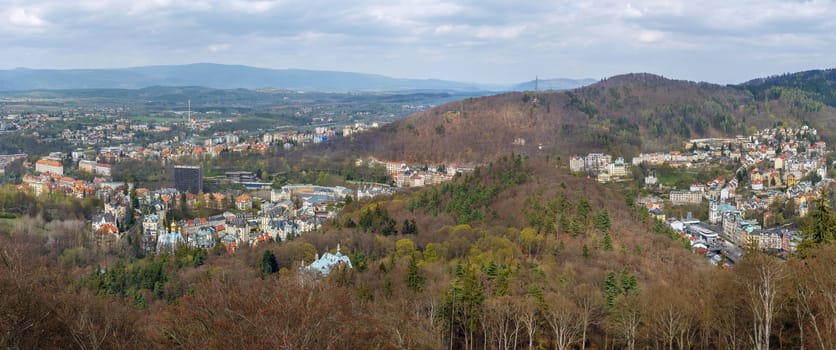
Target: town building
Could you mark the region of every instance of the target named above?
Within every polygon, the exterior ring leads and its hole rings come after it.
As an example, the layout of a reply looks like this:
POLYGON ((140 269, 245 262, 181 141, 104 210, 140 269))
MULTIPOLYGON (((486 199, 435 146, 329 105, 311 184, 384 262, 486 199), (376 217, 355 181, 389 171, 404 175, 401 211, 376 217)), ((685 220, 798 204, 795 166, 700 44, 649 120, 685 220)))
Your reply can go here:
POLYGON ((245 171, 234 171, 225 173, 226 179, 233 183, 255 182, 257 180, 255 175, 253 172, 245 171))
POLYGON ((200 166, 195 166, 175 165, 174 170, 174 175, 175 187, 178 191, 185 192, 190 192, 194 194, 203 193, 203 187, 202 170, 200 166))
POLYGON ((330 272, 336 268, 352 268, 352 264, 348 256, 342 254, 340 250, 340 246, 338 243, 335 255, 328 252, 324 253, 321 257, 317 256, 317 259, 309 265, 301 267, 303 269, 320 274, 323 276, 327 276, 330 272))
POLYGON ((95 173, 97 162, 93 160, 89 160, 81 159, 78 163, 78 167, 79 171, 80 171, 92 174, 95 173))
POLYGON ((670 200, 672 205, 700 204, 703 198, 702 192, 691 191, 683 190, 677 191, 670 191, 670 200))
POLYGON ((611 177, 622 177, 627 175, 627 168, 625 162, 623 158, 620 157, 615 160, 615 162, 611 163, 606 167, 611 177))
POLYGON ((646 187, 650 187, 654 186, 658 184, 658 179, 654 174, 650 174, 650 175, 645 176, 644 181, 646 187))
POLYGON ((156 249, 157 253, 167 253, 171 254, 175 253, 179 245, 186 243, 181 233, 181 228, 176 225, 176 223, 172 222, 168 231, 160 234, 157 241, 157 247, 156 249))
POLYGON ((35 167, 35 172, 45 173, 49 173, 59 175, 63 175, 64 173, 63 165, 57 160, 44 158, 37 161, 35 167))
POLYGON ((111 175, 112 166, 111 164, 101 163, 97 163, 94 169, 95 170, 95 174, 98 175, 106 177, 110 177, 111 175))
POLYGON ((243 194, 235 198, 235 203, 236 209, 243 211, 252 209, 253 203, 252 197, 247 194, 243 194))
POLYGON ((570 159, 570 171, 578 173, 579 172, 583 172, 585 168, 585 162, 584 157, 576 156, 572 156, 570 159))
POLYGON ((709 205, 709 224, 718 224, 722 222, 723 218, 726 213, 739 212, 736 207, 725 203, 721 203, 716 201, 712 201, 709 205))

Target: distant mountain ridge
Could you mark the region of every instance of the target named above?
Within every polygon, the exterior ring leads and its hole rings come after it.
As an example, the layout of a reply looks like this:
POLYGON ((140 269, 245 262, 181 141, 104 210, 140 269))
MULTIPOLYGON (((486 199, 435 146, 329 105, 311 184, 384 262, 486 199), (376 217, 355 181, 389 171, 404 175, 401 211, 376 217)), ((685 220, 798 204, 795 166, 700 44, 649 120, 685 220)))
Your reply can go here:
MULTIPOLYGON (((0 70, 0 91, 52 90, 57 89, 138 89, 154 86, 199 86, 220 89, 242 89, 275 88, 314 91, 395 91, 418 90, 483 91, 515 91, 515 85, 497 85, 469 83, 435 79, 412 79, 394 78, 381 75, 361 73, 294 69, 269 69, 238 65, 229 65, 205 63, 183 65, 169 65, 106 69, 77 69, 61 70, 20 68, 9 70, 0 70)), ((568 79, 562 86, 572 86, 568 79)))

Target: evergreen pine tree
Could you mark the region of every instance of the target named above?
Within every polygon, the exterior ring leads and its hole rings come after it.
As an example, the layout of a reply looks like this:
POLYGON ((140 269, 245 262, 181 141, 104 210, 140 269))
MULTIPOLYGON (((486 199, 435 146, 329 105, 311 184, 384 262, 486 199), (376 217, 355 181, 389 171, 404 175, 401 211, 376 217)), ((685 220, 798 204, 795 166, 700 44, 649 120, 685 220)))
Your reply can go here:
POLYGON ((487 266, 485 270, 485 273, 491 278, 495 278, 497 275, 498 266, 496 264, 492 259, 489 264, 487 266))
POLYGON ((593 218, 593 222, 596 228, 601 231, 608 231, 611 227, 611 223, 609 215, 607 209, 601 209, 595 213, 593 218))
POLYGON ((406 281, 408 288, 414 292, 419 292, 423 290, 426 284, 426 277, 422 274, 417 265, 417 260, 413 257, 409 262, 407 270, 407 276, 406 281))
POLYGON ((616 277, 614 272, 609 272, 606 277, 604 285, 604 293, 607 307, 612 308, 616 297, 621 294, 622 290, 617 284, 616 277))
POLYGON ((146 300, 142 293, 140 291, 136 291, 134 295, 134 306, 139 309, 145 309, 147 305, 146 300))
POLYGON ((369 209, 365 209, 361 214, 359 219, 358 226, 367 232, 372 229, 374 218, 373 220, 373 215, 371 210, 369 209))
POLYGON ((397 234, 398 232, 396 228, 396 222, 395 220, 391 218, 387 220, 385 218, 382 224, 381 233, 385 236, 394 235, 392 234, 397 234))
POLYGON ((402 226, 402 228, 401 233, 405 235, 408 234, 416 234, 417 232, 417 227, 416 223, 414 219, 408 220, 410 219, 404 219, 402 226))
POLYGON ((137 192, 135 188, 132 188, 130 192, 131 203, 134 209, 135 208, 140 208, 140 205, 138 196, 137 192))
POLYGON ((625 295, 634 294, 638 293, 639 290, 637 281, 636 276, 629 272, 625 269, 623 269, 620 275, 621 289, 625 295))
POLYGON ((589 203, 589 202, 582 198, 579 202, 577 206, 577 215, 579 219, 582 223, 586 224, 588 219, 589 214, 591 211, 591 207, 589 203))
POLYGON ((577 219, 571 219, 569 222, 568 228, 568 232, 573 236, 575 236, 581 233, 581 226, 577 219))
POLYGON ((274 273, 279 270, 278 262, 276 256, 270 250, 266 250, 263 254, 262 259, 262 273, 265 275, 269 275, 274 273))
POLYGON ((154 284, 153 289, 153 293, 156 299, 162 299, 164 294, 163 283, 160 281, 156 281, 154 284))
POLYGON ((802 228, 803 238, 798 250, 798 254, 802 257, 806 257, 810 250, 820 245, 829 243, 836 240, 836 218, 833 214, 828 197, 828 193, 823 188, 819 194, 818 198, 815 202, 815 208, 810 214, 808 220, 802 228))
POLYGON ((133 202, 129 202, 125 211, 125 214, 122 226, 123 231, 127 231, 133 226, 134 222, 134 207, 132 203, 133 202))
POLYGON ((187 197, 185 192, 182 192, 180 196, 180 208, 182 215, 186 218, 188 217, 187 212, 188 212, 187 197))
POLYGON ((455 269, 455 276, 459 278, 461 278, 464 274, 464 267, 460 262, 456 264, 455 269))
POLYGON ((481 317, 482 306, 485 298, 482 292, 482 286, 476 270, 471 268, 466 268, 460 282, 461 286, 460 305, 463 305, 463 322, 466 329, 471 332, 476 331, 481 317))
POLYGON ((606 230, 605 232, 604 230, 603 243, 603 249, 606 251, 612 251, 613 247, 613 244, 611 236, 608 230, 606 230))

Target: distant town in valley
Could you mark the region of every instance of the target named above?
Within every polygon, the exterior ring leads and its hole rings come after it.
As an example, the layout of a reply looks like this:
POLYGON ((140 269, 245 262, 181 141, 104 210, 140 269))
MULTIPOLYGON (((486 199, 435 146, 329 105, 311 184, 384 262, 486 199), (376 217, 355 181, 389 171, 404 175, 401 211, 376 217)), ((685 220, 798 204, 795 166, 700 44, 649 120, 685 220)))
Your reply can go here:
POLYGON ((828 145, 836 134, 836 99, 816 83, 836 70, 775 77, 734 86, 677 81, 646 73, 617 76, 571 90, 532 90, 497 93, 466 91, 327 92, 281 89, 147 88, 0 92, 0 247, 0 295, 0 345, 15 348, 62 348, 71 342, 79 348, 264 348, 637 349, 777 349, 801 343, 825 350, 836 344, 836 319, 829 313, 836 304, 836 215, 833 211, 836 163, 828 145), (805 78, 810 90, 792 86, 805 78), (776 323, 764 324, 767 313, 776 323))
MULTIPOLYGON (((379 127, 378 122, 337 125, 327 116, 314 117, 312 122, 325 125, 300 128, 280 127, 273 131, 263 129, 253 130, 212 131, 229 120, 202 119, 207 114, 188 111, 167 121, 139 122, 106 114, 80 115, 67 111, 58 115, 42 113, 10 114, 3 119, 2 129, 6 132, 34 135, 41 143, 45 139, 53 139, 74 149, 69 152, 47 150, 48 154, 39 155, 23 153, 0 155, 0 172, 8 182, 19 180, 16 189, 39 197, 54 195, 82 198, 93 197, 101 200, 102 206, 90 222, 90 237, 100 245, 123 241, 131 234, 138 236, 142 254, 175 253, 179 245, 208 250, 220 245, 233 254, 240 245, 253 246, 268 240, 282 242, 317 229, 327 221, 336 217, 343 205, 352 201, 393 194, 401 188, 429 186, 452 180, 456 174, 473 171, 473 164, 462 166, 455 164, 410 165, 397 161, 383 161, 372 158, 356 159, 355 167, 378 168, 385 176, 381 182, 347 181, 349 187, 308 184, 281 184, 267 179, 275 177, 259 169, 238 169, 208 176, 214 170, 195 165, 223 154, 239 157, 287 152, 324 143, 335 138, 346 138, 379 127), (129 181, 113 180, 113 169, 126 160, 158 162, 160 172, 173 170, 173 182, 170 187, 148 188, 129 181), (52 135, 44 131, 56 123, 69 126, 52 135), (204 190, 204 182, 212 182, 219 191, 204 190)), ((404 108, 421 110, 425 106, 405 106, 404 108)))
POLYGON ((762 130, 752 135, 724 139, 720 138, 694 139, 687 141, 684 149, 665 152, 641 153, 628 162, 602 153, 591 153, 585 156, 572 156, 568 164, 571 171, 602 183, 632 181, 641 185, 643 194, 634 199, 654 218, 663 221, 689 241, 695 252, 706 255, 714 264, 729 264, 742 257, 744 247, 784 255, 793 254, 802 239, 798 219, 806 217, 812 204, 831 184, 835 164, 825 142, 818 139, 816 129, 802 126, 797 128, 783 127, 762 130), (704 182, 695 181, 685 185, 682 181, 697 180, 694 174, 708 175, 712 169, 724 169, 728 171, 704 182), (686 217, 666 215, 665 208, 672 208, 685 206, 697 212, 688 211, 686 217))
POLYGON ((491 1, 81 0, 5 0, 0 13, 0 225, 0 349, 48 349, 519 350, 835 350, 836 339, 836 1, 491 1))
MULTIPOLYGON (((187 110, 162 119, 138 120, 118 116, 118 111, 79 113, 67 110, 62 112, 6 114, 0 127, 5 133, 35 136, 40 144, 49 139, 71 148, 69 152, 38 146, 38 154, 21 153, 0 155, 0 172, 7 182, 17 183, 16 190, 40 196, 55 194, 80 198, 97 197, 103 205, 90 221, 91 238, 98 243, 124 240, 127 234, 140 234, 143 253, 174 252, 179 245, 210 249, 219 244, 232 253, 241 245, 253 246, 266 240, 285 241, 316 229, 335 217, 347 202, 396 193, 400 188, 432 186, 452 180, 456 174, 472 172, 479 164, 408 164, 398 160, 354 159, 354 167, 378 168, 379 182, 347 180, 340 185, 284 183, 280 174, 271 174, 262 169, 238 168, 223 172, 200 165, 221 156, 242 157, 272 155, 352 137, 380 127, 382 122, 368 121, 383 112, 365 112, 357 116, 368 122, 337 124, 328 113, 312 117, 308 126, 247 129, 220 131, 232 121, 211 113, 192 112, 190 100, 187 110), (158 162, 157 172, 173 172, 173 183, 153 189, 124 179, 135 177, 129 171, 116 181, 112 170, 127 160, 158 162)), ((834 163, 816 130, 805 125, 798 127, 775 127, 732 138, 690 139, 681 150, 637 154, 630 161, 599 152, 569 158, 569 171, 603 183, 631 183, 642 189, 634 200, 653 217, 664 222, 690 242, 694 251, 707 256, 715 264, 731 264, 742 256, 744 247, 785 255, 793 253, 801 240, 799 219, 804 218, 824 187, 829 185, 834 163), (683 206, 691 210, 684 217, 665 213, 683 206), (714 172, 717 176, 701 182, 698 177, 714 172)), ((428 106, 404 106, 407 110, 420 110, 428 106)))

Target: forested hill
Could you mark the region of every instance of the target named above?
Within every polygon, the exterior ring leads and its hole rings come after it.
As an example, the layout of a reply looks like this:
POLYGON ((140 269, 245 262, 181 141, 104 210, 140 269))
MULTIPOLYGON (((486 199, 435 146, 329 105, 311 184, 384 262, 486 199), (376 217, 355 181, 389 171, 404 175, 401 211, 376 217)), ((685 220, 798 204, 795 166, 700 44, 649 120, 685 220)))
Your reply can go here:
POLYGON ((410 161, 484 161, 511 150, 526 154, 545 153, 565 156, 592 151, 602 151, 618 155, 630 156, 642 151, 659 151, 682 147, 684 141, 693 138, 735 136, 778 125, 799 126, 805 123, 817 128, 826 139, 832 139, 836 126, 836 110, 811 94, 794 88, 774 88, 763 96, 742 88, 667 79, 660 76, 642 73, 616 76, 586 87, 561 92, 517 92, 453 102, 419 113, 387 126, 375 133, 357 136, 348 147, 342 144, 334 145, 339 151, 410 161))
POLYGON ((772 98, 776 92, 785 89, 795 89, 808 93, 810 98, 815 99, 830 106, 836 106, 836 69, 828 69, 824 70, 812 70, 801 72, 774 76, 752 80, 738 86, 751 92, 758 98, 772 98))

